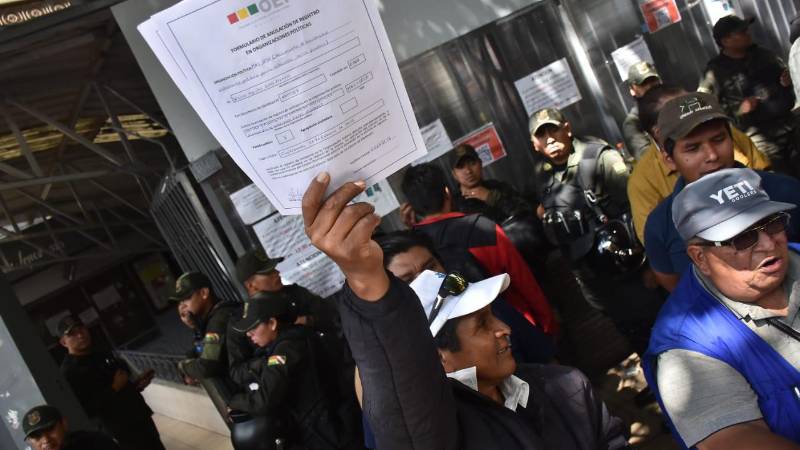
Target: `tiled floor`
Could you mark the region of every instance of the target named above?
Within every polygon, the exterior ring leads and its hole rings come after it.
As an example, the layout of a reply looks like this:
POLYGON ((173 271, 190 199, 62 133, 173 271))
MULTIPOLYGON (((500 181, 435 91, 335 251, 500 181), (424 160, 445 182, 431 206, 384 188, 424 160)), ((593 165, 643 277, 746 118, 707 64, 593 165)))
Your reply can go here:
POLYGON ((153 417, 160 434, 163 443, 167 450, 233 450, 229 437, 225 436, 164 416, 155 414, 153 417))

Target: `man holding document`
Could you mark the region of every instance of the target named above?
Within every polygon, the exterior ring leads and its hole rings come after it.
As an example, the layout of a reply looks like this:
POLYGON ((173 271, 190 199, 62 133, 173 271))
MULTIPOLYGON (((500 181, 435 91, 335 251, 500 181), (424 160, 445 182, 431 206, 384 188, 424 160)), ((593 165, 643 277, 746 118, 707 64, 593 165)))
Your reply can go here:
POLYGON ((376 183, 424 154, 425 148, 387 36, 372 0, 271 0, 253 1, 185 0, 153 17, 139 26, 139 30, 167 71, 223 147, 282 214, 299 214, 302 194, 313 175, 323 170, 331 173, 334 185, 357 178, 376 183), (213 39, 198 39, 198 30, 213 31, 213 39))

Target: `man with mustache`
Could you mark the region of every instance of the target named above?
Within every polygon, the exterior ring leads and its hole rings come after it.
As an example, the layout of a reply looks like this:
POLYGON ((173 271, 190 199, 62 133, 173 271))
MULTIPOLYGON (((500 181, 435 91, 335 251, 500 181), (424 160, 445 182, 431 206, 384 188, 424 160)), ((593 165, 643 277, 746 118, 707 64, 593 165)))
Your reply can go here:
MULTIPOLYGON (((670 170, 677 171, 680 175, 670 196, 663 201, 649 214, 645 227, 645 248, 650 264, 660 284, 670 291, 676 286, 681 275, 690 265, 685 244, 674 226, 672 214, 672 202, 687 184, 695 181, 706 175, 725 168, 740 167, 735 161, 730 119, 713 96, 701 93, 688 93, 676 97, 666 102, 659 113, 656 128, 657 137, 664 162, 670 170)), ((800 181, 788 176, 759 171, 763 188, 773 200, 795 204, 800 203, 800 181)), ((794 211, 787 232, 790 240, 795 241, 800 237, 800 221, 794 211)))
POLYGON ((637 353, 643 353, 647 344, 650 326, 663 300, 661 292, 646 288, 640 279, 643 260, 643 250, 636 240, 629 218, 630 207, 626 193, 629 170, 621 155, 605 142, 597 139, 582 139, 573 135, 571 125, 557 108, 545 108, 530 115, 529 127, 534 150, 545 158, 534 177, 540 203, 538 213, 543 219, 545 234, 571 264, 571 269, 587 302, 593 307, 606 313, 621 333, 627 337, 637 353), (601 243, 602 232, 626 230, 615 234, 616 239, 601 243), (597 250, 607 245, 611 251, 603 253, 597 250))
POLYGON ((754 170, 734 168, 717 171, 689 184, 675 197, 671 206, 675 228, 686 245, 691 264, 659 315, 643 364, 649 385, 656 394, 678 440, 683 446, 701 449, 800 449, 800 304, 800 247, 787 241, 788 211, 796 208, 796 204, 773 201, 761 186, 762 180, 754 170))

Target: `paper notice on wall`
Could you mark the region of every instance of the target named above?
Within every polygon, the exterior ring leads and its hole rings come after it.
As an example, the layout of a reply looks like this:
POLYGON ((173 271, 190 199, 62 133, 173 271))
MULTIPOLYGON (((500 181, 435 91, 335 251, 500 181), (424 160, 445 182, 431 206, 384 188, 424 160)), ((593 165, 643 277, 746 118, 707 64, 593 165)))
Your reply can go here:
POLYGON ((245 225, 252 225, 275 211, 275 209, 261 191, 255 184, 251 184, 230 195, 230 198, 238 214, 245 225))
POLYGON ((704 7, 709 18, 709 22, 712 26, 721 18, 726 16, 736 14, 731 0, 704 0, 703 3, 704 7))
POLYGON ((645 61, 653 64, 654 60, 643 37, 640 37, 630 43, 613 51, 611 55, 622 81, 627 81, 630 67, 640 62, 645 61))
POLYGON ((439 119, 425 126, 420 128, 427 152, 427 154, 415 161, 413 164, 420 164, 431 161, 441 156, 449 151, 453 148, 453 144, 444 127, 440 119, 439 119))
POLYGON ((302 196, 310 181, 321 171, 329 171, 332 190, 346 181, 360 179, 374 184, 425 154, 425 147, 389 41, 374 2, 359 0, 266 0, 254 3, 224 2, 217 0, 184 0, 140 25, 139 31, 178 87, 225 150, 282 214, 299 214, 302 196), (198 30, 214 39, 199 39, 198 30))
POLYGON ((93 301, 99 310, 102 311, 119 302, 121 302, 121 298, 117 289, 112 285, 110 285, 105 288, 95 293, 91 296, 93 301))
POLYGON ((367 202, 375 206, 375 213, 382 217, 387 215, 395 209, 399 207, 399 202, 387 180, 382 180, 367 187, 363 193, 353 199, 354 202, 367 202))
POLYGON ((541 109, 549 107, 563 108, 581 100, 581 94, 565 57, 516 81, 515 86, 529 116, 541 109))
POLYGON ((91 325, 100 318, 97 312, 93 307, 89 307, 78 315, 81 322, 86 325, 91 325))
POLYGON ((651 34, 665 27, 678 22, 682 19, 675 0, 639 0, 640 8, 644 17, 647 28, 651 34))
POLYGON ((457 140, 454 144, 468 144, 474 147, 482 162, 482 166, 487 166, 496 161, 508 155, 507 154, 501 140, 493 123, 489 123, 471 132, 465 136, 457 140))
POLYGON ((277 268, 280 272, 283 282, 287 284, 296 283, 323 297, 329 296, 341 287, 344 277, 336 264, 313 246, 305 233, 302 218, 298 216, 286 216, 274 215, 254 225, 253 229, 259 241, 267 254, 271 257, 285 257, 284 261, 278 264, 277 268))

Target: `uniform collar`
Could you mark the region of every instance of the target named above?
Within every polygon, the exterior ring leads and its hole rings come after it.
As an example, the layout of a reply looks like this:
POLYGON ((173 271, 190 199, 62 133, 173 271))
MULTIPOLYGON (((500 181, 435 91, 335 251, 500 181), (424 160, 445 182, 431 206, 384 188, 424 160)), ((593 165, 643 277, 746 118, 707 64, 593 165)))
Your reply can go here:
MULTIPOLYGON (((508 377, 498 386, 505 400, 503 406, 515 412, 519 405, 526 409, 530 392, 530 388, 528 383, 512 374, 508 377)), ((460 382, 475 391, 478 391, 477 370, 475 366, 453 372, 447 373, 448 377, 460 382)))
MULTIPOLYGON (((741 320, 752 320, 756 321, 766 319, 773 317, 783 317, 782 315, 774 311, 763 308, 757 305, 735 301, 727 297, 706 277, 692 265, 693 274, 700 283, 709 293, 720 301, 741 320)), ((800 255, 790 250, 789 253, 789 265, 784 283, 784 288, 788 298, 787 317, 794 317, 800 307, 800 255)))

